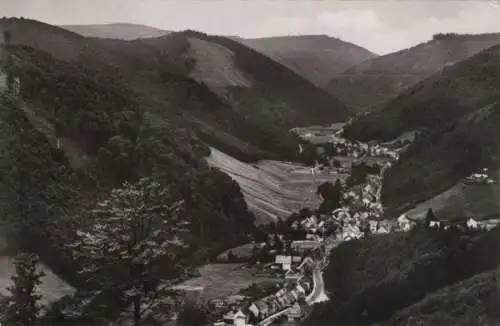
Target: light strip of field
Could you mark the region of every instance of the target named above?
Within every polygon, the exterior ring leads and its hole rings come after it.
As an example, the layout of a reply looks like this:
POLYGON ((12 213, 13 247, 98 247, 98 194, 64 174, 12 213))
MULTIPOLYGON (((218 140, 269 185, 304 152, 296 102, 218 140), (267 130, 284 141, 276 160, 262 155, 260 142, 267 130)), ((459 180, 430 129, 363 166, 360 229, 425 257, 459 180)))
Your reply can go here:
POLYGON ((258 223, 265 223, 289 216, 293 212, 305 207, 317 208, 322 201, 316 193, 317 186, 325 181, 333 182, 339 178, 344 178, 348 175, 332 173, 317 173, 314 179, 311 173, 311 168, 297 163, 264 160, 254 165, 243 163, 216 149, 211 147, 211 154, 207 159, 209 165, 218 168, 232 177, 240 186, 246 201, 250 208, 258 218, 258 223))

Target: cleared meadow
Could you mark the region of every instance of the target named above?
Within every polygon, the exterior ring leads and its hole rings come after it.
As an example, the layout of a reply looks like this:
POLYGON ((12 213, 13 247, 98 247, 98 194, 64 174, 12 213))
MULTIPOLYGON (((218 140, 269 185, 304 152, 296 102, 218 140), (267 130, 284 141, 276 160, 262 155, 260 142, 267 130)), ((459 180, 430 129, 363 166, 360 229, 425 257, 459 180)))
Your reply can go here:
POLYGON ((494 218, 500 215, 500 184, 484 185, 467 185, 460 183, 433 198, 417 205, 417 206, 406 213, 409 216, 415 218, 424 218, 429 208, 432 208, 437 217, 444 220, 448 220, 465 216, 474 218, 480 220, 494 218))
POLYGON ((190 279, 176 287, 179 290, 193 292, 197 292, 197 300, 203 302, 216 298, 225 297, 238 294, 240 290, 249 287, 252 283, 273 282, 280 282, 281 280, 276 278, 254 275, 253 270, 242 268, 243 264, 208 264, 199 269, 201 276, 190 279))
POLYGON ((303 208, 318 208, 322 199, 316 194, 317 188, 323 182, 334 182, 340 178, 348 178, 347 174, 332 173, 328 170, 316 172, 314 177, 311 172, 311 168, 297 163, 265 160, 255 164, 246 164, 212 147, 211 154, 206 161, 212 166, 217 168, 231 176, 239 184, 248 205, 255 215, 259 224, 273 222, 280 218, 285 218, 291 214, 303 208))

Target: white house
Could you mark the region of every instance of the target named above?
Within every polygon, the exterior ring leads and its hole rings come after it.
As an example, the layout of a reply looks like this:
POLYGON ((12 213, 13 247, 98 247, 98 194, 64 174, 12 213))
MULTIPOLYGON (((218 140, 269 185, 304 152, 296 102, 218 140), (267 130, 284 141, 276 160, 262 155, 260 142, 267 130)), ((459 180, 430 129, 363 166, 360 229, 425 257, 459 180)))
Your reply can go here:
POLYGON ((384 226, 379 226, 379 227, 376 232, 376 233, 381 234, 385 234, 389 233, 389 230, 384 226))
POLYGON ((409 231, 411 228, 412 224, 405 214, 402 214, 397 220, 397 225, 400 230, 405 231, 409 231))
POLYGON ((290 270, 292 262, 292 258, 291 256, 277 255, 275 258, 275 263, 278 264, 282 265, 282 269, 285 271, 286 271, 290 270))
POLYGON ((440 227, 441 223, 440 221, 429 221, 429 227, 433 227, 438 228, 440 227))
POLYGON ((478 222, 473 219, 474 218, 469 218, 466 223, 467 227, 470 228, 478 228, 478 222))
POLYGON ((246 320, 247 322, 247 316, 240 310, 237 311, 233 318, 234 322, 233 322, 235 326, 245 326, 247 325, 246 320))
POLYGON ((288 313, 288 320, 292 322, 294 322, 299 321, 303 314, 300 305, 297 303, 295 303, 290 309, 288 313))
POLYGON ((251 303, 253 304, 248 308, 251 313, 255 316, 258 316, 259 314, 259 309, 256 305, 255 303, 251 303))

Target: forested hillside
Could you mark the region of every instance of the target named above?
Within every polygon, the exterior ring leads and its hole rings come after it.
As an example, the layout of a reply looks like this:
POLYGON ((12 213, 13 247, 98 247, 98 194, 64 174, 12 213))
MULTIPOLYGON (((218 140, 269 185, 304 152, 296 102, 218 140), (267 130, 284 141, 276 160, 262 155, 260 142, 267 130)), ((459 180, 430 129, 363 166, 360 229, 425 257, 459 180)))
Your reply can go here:
MULTIPOLYGON (((86 38, 63 29, 30 20, 14 19, 1 19, 0 28, 12 30, 14 44, 24 44, 47 52, 62 60, 82 64, 87 68, 99 70, 104 74, 118 76, 138 94, 147 111, 174 119, 191 128, 204 140, 244 160, 254 160, 258 158, 293 158, 297 142, 288 134, 288 129, 297 125, 305 125, 328 121, 342 121, 348 118, 347 108, 336 99, 287 68, 241 44, 223 37, 214 37, 191 31, 173 33, 160 37, 132 41, 86 38), (199 58, 193 53, 190 39, 201 39, 225 48, 233 54, 236 69, 250 76, 253 82, 251 87, 227 87, 220 93, 211 88, 211 80, 193 77, 192 73, 197 67, 199 58)), ((212 67, 216 70, 225 67, 212 67)))
POLYGON ((192 237, 190 258, 200 262, 228 247, 245 241, 246 235, 253 230, 253 217, 248 211, 238 185, 225 174, 208 167, 203 159, 210 153, 205 144, 191 131, 164 118, 160 120, 150 113, 145 112, 148 108, 127 85, 118 79, 78 64, 60 61, 43 52, 26 46, 12 45, 8 49, 16 58, 12 71, 24 81, 18 101, 9 96, 2 97, 2 133, 9 136, 2 140, 3 155, 1 177, 2 230, 10 241, 11 248, 24 247, 38 253, 48 265, 72 283, 78 283, 77 267, 66 247, 75 237, 76 230, 89 222, 88 212, 96 203, 109 195, 111 189, 119 187, 125 181, 133 182, 142 177, 153 177, 171 190, 173 196, 184 200, 183 218, 189 221, 192 237), (25 110, 31 110, 35 117, 46 120, 52 125, 67 126, 56 131, 59 137, 71 140, 71 146, 78 146, 90 159, 82 169, 74 170, 63 153, 50 145, 45 134, 26 118, 25 110))

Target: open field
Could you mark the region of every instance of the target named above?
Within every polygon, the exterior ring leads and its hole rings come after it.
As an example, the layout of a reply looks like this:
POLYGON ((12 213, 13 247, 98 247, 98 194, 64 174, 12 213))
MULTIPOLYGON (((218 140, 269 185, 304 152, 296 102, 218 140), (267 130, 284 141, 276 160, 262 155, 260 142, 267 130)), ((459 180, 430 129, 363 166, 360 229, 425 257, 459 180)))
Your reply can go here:
POLYGON ((460 183, 433 198, 417 205, 417 206, 406 213, 409 217, 418 218, 424 218, 429 208, 432 208, 438 218, 446 220, 464 216, 472 217, 478 220, 494 218, 500 215, 500 184, 484 185, 465 185, 460 183))
POLYGON ((314 144, 321 144, 329 142, 331 140, 331 136, 345 125, 345 123, 336 123, 326 126, 318 126, 300 127, 292 129, 291 132, 295 133, 300 137, 314 144))
MULTIPOLYGON (((54 274, 46 267, 43 264, 41 269, 47 274, 42 279, 42 283, 39 287, 42 298, 42 303, 46 304, 54 301, 66 295, 70 295, 74 293, 75 289, 66 283, 54 274)), ((15 269, 12 258, 4 256, 0 256, 0 294, 4 295, 7 294, 7 288, 12 285, 11 276, 15 269)))
POLYGON ((242 264, 211 264, 203 266, 200 270, 201 276, 187 280, 175 288, 181 290, 198 292, 198 300, 202 302, 216 298, 229 296, 238 294, 239 290, 243 289, 249 286, 253 283, 268 282, 277 282, 281 281, 280 279, 253 275, 252 271, 241 268, 242 264))
POLYGON ((251 87, 252 83, 243 73, 236 68, 234 57, 234 53, 228 49, 218 44, 195 38, 189 38, 191 52, 190 55, 196 58, 196 63, 195 68, 190 76, 196 80, 206 83, 212 90, 218 92, 228 86, 234 86, 251 87))
POLYGON ((230 251, 231 252, 238 257, 244 258, 251 257, 254 246, 260 247, 259 248, 264 246, 264 243, 248 243, 243 245, 229 249, 225 251, 218 255, 218 258, 226 258, 230 251))
POLYGON ((266 223, 277 220, 277 218, 286 218, 292 213, 306 207, 311 208, 317 208, 321 202, 320 197, 316 194, 317 188, 320 184, 327 181, 334 182, 339 178, 347 178, 348 174, 338 174, 331 171, 317 172, 314 178, 311 172, 311 168, 295 163, 272 161, 266 160, 254 165, 244 163, 211 147, 211 154, 207 161, 211 166, 218 168, 232 177, 240 186, 249 207, 257 218, 257 223, 266 223))

